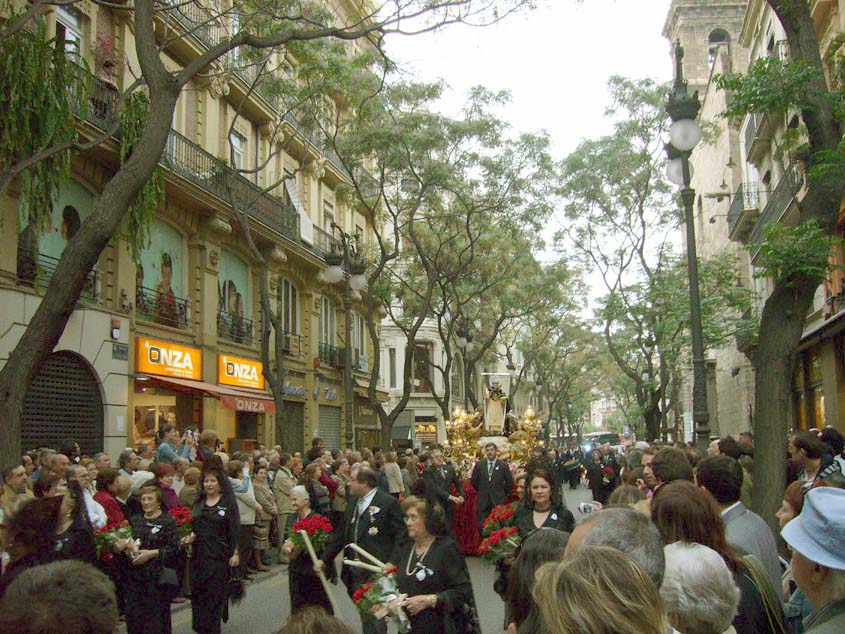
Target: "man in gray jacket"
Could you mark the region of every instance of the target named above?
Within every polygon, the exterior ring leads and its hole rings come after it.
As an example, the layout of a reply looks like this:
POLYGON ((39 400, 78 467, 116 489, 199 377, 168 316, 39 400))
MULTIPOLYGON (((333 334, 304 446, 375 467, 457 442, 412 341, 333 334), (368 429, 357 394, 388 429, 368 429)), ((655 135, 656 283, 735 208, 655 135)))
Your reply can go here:
POLYGON ((744 553, 756 556, 763 564, 770 577, 777 596, 781 597, 780 589, 782 573, 778 558, 775 537, 765 521, 758 515, 747 509, 740 499, 743 480, 743 470, 736 460, 725 455, 718 455, 701 460, 696 466, 696 479, 698 486, 709 492, 715 499, 720 508, 723 521, 725 525, 727 542, 744 553))

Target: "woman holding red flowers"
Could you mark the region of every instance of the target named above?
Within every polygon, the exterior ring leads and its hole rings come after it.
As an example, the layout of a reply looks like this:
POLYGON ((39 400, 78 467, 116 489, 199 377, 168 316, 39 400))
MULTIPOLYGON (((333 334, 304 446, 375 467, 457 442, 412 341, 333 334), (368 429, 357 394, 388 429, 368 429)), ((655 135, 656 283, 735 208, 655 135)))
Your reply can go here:
MULTIPOLYGON (((283 545, 283 552, 289 556, 289 589, 292 614, 306 605, 317 605, 323 607, 329 614, 333 614, 332 606, 318 577, 314 571, 314 567, 308 552, 294 546, 293 540, 289 538, 283 545)), ((288 519, 288 535, 292 534, 296 525, 299 521, 323 517, 311 510, 309 492, 304 486, 299 485, 292 488, 290 496, 292 511, 288 519)), ((331 574, 334 570, 334 566, 330 566, 326 568, 326 574, 331 574)))
POLYGON ((595 448, 592 453, 590 461, 587 465, 587 473, 588 485, 592 492, 593 500, 605 505, 610 494, 615 487, 615 482, 616 476, 611 466, 603 464, 601 451, 595 448))
MULTIPOLYGON (((125 588, 125 613, 128 634, 170 634, 172 630, 170 605, 172 596, 159 586, 164 567, 172 569, 179 549, 179 538, 176 522, 169 514, 163 511, 163 491, 157 486, 143 486, 140 491, 140 498, 143 514, 133 516, 130 521, 134 543, 129 541, 117 544, 116 550, 124 552, 126 556, 121 560, 122 578, 125 588)), ((177 580, 173 571, 173 581, 177 580)))

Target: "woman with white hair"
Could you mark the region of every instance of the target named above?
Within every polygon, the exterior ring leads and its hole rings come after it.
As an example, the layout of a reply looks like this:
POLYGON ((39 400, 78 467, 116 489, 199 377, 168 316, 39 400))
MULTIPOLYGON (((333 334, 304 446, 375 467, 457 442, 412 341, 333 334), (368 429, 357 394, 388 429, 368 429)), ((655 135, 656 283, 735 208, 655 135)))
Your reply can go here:
MULTIPOLYGON (((313 564, 308 553, 295 548, 290 538, 283 544, 283 552, 290 557, 289 569, 289 589, 292 614, 307 605, 315 605, 323 607, 329 614, 333 614, 333 609, 319 578, 315 573, 313 564)), ((288 519, 288 529, 287 534, 292 534, 293 528, 299 520, 320 516, 311 509, 311 497, 305 486, 297 485, 291 489, 290 495, 292 511, 288 519)), ((325 571, 330 575, 334 570, 334 566, 329 566, 325 571)))
POLYGON ((697 543, 675 542, 664 547, 665 561, 665 572, 660 594, 665 604, 670 621, 674 628, 683 634, 736 634, 732 624, 740 598, 740 592, 723 558, 715 550, 697 543))

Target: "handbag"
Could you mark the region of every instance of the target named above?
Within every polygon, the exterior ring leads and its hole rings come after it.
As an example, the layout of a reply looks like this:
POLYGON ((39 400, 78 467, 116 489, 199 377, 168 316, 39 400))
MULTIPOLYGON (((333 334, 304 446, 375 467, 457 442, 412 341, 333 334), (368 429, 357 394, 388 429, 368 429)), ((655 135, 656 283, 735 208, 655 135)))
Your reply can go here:
POLYGON ((750 554, 741 557, 742 561, 760 593, 771 631, 777 634, 790 634, 789 628, 785 625, 783 610, 767 573, 761 561, 755 556, 750 554))
POLYGON ((163 567, 159 577, 157 585, 159 592, 163 595, 171 598, 176 596, 179 592, 180 586, 177 574, 174 569, 167 567, 163 567))

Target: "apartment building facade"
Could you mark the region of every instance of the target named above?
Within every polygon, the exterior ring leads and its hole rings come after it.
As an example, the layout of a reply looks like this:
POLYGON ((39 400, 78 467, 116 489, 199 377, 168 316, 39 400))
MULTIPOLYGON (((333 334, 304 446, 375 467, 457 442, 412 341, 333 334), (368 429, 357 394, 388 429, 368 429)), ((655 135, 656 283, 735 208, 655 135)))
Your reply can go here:
MULTIPOLYGON (((277 97, 252 87, 256 69, 231 55, 206 74, 193 79, 180 96, 161 163, 166 183, 166 202, 150 225, 150 241, 137 262, 131 258, 125 240, 115 238, 102 254, 56 348, 36 376, 24 406, 22 444, 25 449, 74 437, 87 453, 104 450, 115 456, 124 447, 154 441, 156 430, 167 421, 182 429, 213 429, 230 449, 280 443, 284 425, 293 430, 293 451, 310 445, 310 437, 320 435, 328 448, 345 446, 344 347, 353 347, 355 439, 378 433, 379 424, 367 396, 372 354, 360 293, 352 293, 351 341, 344 341, 343 288, 325 282, 326 255, 335 247, 333 224, 370 245, 376 226, 337 189, 350 179, 339 159, 313 141, 313 132, 280 111, 277 97), (229 202, 227 180, 236 199, 247 211, 251 235, 271 265, 271 304, 277 307, 281 318, 286 382, 283 412, 278 412, 265 384, 259 349, 261 317, 258 267, 229 202)), ((51 221, 41 234, 25 223, 19 187, 0 197, 0 220, 7 229, 0 238, 0 364, 5 362, 38 305, 65 246, 92 209, 94 198, 117 168, 118 140, 113 137, 95 150, 73 157, 72 175, 54 201, 51 221)), ((95 74, 88 105, 77 119, 81 138, 95 138, 108 128, 119 91, 128 88, 139 73, 130 14, 115 7, 84 3, 46 10, 48 32, 83 59, 95 74)), ((170 70, 181 68, 238 28, 236 13, 210 19, 212 8, 198 1, 163 11, 155 18, 163 62, 170 70)))

